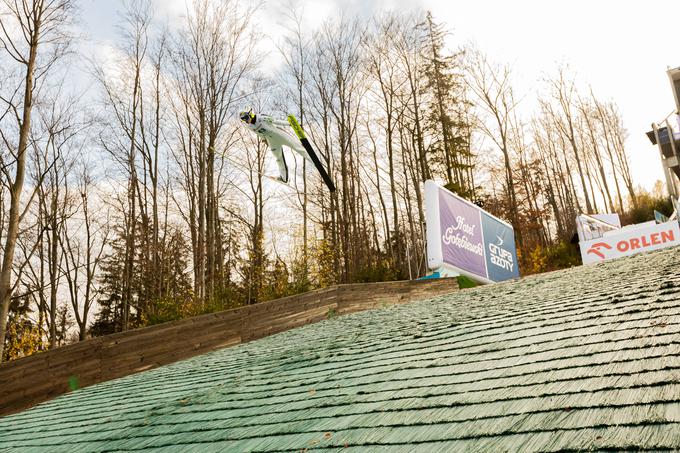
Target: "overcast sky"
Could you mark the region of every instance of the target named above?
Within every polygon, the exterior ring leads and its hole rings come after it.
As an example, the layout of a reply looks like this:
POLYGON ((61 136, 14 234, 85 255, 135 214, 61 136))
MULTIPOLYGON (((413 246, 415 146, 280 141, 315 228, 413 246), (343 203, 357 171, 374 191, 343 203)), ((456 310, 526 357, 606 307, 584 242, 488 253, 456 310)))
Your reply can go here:
MULTIPOLYGON (((591 85, 599 99, 613 100, 619 105, 629 135, 627 146, 636 183, 651 188, 655 181, 663 178, 658 152, 648 141, 644 134, 653 122, 662 120, 675 108, 666 71, 667 67, 680 67, 680 54, 678 40, 680 0, 635 1, 591 0, 556 1, 552 0, 374 0, 298 0, 304 7, 307 26, 311 29, 324 20, 342 13, 367 15, 386 9, 406 10, 416 8, 431 10, 436 20, 444 23, 451 32, 449 43, 451 49, 472 43, 498 63, 509 63, 513 69, 516 91, 524 97, 524 110, 527 115, 533 111, 533 100, 541 86, 540 79, 554 73, 559 63, 567 63, 576 74, 582 86, 591 85)), ((121 2, 112 0, 81 0, 82 24, 89 37, 89 48, 104 51, 116 37, 116 23, 121 2)), ((278 18, 286 1, 257 1, 239 0, 244 9, 257 7, 257 20, 263 33, 270 37, 262 45, 271 48, 282 32, 278 18)), ((154 0, 159 17, 176 18, 185 10, 185 0, 154 0)))

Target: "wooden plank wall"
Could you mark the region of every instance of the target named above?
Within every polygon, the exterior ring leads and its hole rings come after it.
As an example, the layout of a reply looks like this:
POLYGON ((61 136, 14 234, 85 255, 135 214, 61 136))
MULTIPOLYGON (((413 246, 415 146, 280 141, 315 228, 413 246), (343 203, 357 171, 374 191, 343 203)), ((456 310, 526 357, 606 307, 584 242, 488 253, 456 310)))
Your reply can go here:
POLYGON ((328 318, 332 314, 341 315, 388 305, 405 303, 459 290, 456 279, 434 279, 428 280, 339 285, 253 305, 92 339, 5 363, 0 363, 0 416, 20 411, 69 391, 74 383, 80 388, 178 361, 211 351, 253 340, 328 318))

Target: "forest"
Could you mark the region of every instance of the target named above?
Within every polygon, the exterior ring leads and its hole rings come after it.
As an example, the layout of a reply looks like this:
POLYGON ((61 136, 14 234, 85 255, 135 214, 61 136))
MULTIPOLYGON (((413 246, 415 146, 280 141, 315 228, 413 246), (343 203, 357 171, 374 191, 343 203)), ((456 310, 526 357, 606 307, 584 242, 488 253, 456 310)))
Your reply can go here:
POLYGON ((253 13, 233 0, 195 0, 181 22, 162 23, 149 1, 124 1, 116 44, 99 56, 82 53, 78 4, 73 0, 0 0, 0 248, 0 360, 8 360, 89 338, 214 311, 239 307, 338 283, 415 279, 428 273, 424 239, 423 182, 431 178, 514 225, 522 275, 580 265, 573 220, 580 213, 617 212, 629 221, 647 220, 653 208, 668 210, 659 190, 649 195, 633 182, 626 146, 627 133, 617 103, 600 97, 565 64, 560 64, 537 85, 535 106, 515 90, 513 67, 487 58, 482 49, 456 43, 455 35, 428 11, 385 12, 368 18, 337 15, 309 31, 302 8, 286 8, 281 18, 284 35, 269 38, 253 13), (286 150, 294 177, 287 186, 271 181, 276 166, 267 145, 238 122, 238 111, 250 109, 279 117, 296 115, 325 162, 338 190, 330 193, 313 168, 286 150), (257 43, 273 42, 271 49, 257 43))

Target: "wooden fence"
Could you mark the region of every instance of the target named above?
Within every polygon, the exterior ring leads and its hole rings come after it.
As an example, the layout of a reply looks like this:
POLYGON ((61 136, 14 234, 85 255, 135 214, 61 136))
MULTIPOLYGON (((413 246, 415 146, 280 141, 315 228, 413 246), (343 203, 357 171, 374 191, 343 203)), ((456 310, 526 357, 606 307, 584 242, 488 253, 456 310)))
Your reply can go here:
POLYGON ((339 285, 302 294, 230 310, 195 317, 96 338, 0 364, 0 416, 19 411, 67 392, 75 385, 82 387, 132 374, 222 348, 249 341, 325 319, 332 313, 341 315, 387 305, 405 303, 459 290, 456 279, 434 279, 429 280, 389 282, 339 285))

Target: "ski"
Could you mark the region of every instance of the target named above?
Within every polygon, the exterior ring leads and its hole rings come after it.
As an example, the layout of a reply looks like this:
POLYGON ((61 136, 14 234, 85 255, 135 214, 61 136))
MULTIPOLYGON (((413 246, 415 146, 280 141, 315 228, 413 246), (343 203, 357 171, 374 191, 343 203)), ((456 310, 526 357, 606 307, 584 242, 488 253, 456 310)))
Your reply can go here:
POLYGON ((325 183, 331 192, 335 192, 336 188, 333 182, 315 152, 301 127, 295 117, 292 114, 287 117, 289 123, 295 132, 301 143, 309 155, 317 170, 325 183))

